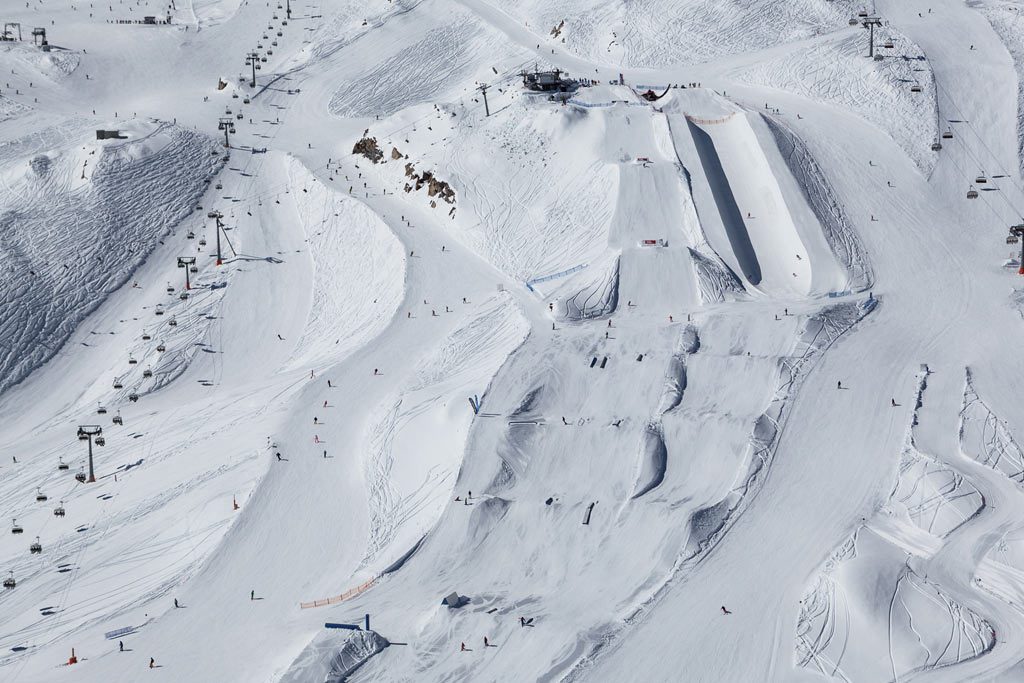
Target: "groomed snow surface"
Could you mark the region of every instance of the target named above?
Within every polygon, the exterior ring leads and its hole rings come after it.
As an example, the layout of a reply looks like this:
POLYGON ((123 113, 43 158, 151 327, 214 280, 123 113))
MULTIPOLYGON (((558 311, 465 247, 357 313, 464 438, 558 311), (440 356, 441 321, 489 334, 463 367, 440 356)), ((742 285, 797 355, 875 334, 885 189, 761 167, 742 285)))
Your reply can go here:
POLYGON ((1021 7, 1006 1, 538 0, 195 0, 94 3, 48 0, 3 8, 0 73, 0 579, 0 681, 47 682, 624 681, 1024 681, 1024 407, 1018 399, 1024 309, 1017 248, 1006 232, 1024 216, 1021 7), (524 89, 521 71, 556 69, 576 82, 556 96, 524 89), (879 16, 873 59, 859 19, 879 16))

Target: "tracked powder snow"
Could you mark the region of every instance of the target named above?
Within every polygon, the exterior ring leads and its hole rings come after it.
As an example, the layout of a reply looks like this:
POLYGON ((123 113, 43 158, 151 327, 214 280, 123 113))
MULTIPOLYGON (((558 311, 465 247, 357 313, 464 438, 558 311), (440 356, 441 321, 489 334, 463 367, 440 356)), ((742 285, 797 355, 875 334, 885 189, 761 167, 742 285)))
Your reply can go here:
POLYGON ((1024 336, 1023 50, 1021 6, 1007 0, 743 0, 191 0, 102 3, 32 0, 0 8, 0 522, 0 681, 143 681, 329 683, 344 681, 1022 682, 1024 674, 1024 407, 1018 399, 1024 336))

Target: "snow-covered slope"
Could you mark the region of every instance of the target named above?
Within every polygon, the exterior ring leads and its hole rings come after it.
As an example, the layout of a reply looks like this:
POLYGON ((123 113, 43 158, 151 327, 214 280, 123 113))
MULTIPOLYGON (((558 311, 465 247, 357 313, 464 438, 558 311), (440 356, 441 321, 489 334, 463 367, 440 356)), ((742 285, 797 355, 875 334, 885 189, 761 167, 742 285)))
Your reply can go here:
POLYGON ((1017 386, 1023 293, 1008 229, 1022 218, 1019 8, 1003 0, 922 2, 482 0, 194 0, 103 5, 50 0, 6 9, 0 68, 0 513, 0 677, 3 681, 588 681, 1020 681, 1024 675, 1024 456, 1017 386), (573 78, 565 93, 529 92, 520 73, 539 68, 573 78), (877 15, 875 60, 859 19, 877 15))

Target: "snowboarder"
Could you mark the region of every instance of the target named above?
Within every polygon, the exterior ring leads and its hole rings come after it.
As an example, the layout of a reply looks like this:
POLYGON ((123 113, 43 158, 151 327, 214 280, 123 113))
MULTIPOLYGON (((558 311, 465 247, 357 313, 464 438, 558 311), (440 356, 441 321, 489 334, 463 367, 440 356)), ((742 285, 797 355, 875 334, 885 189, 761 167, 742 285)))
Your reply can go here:
POLYGON ((276 456, 277 460, 280 461, 282 460, 282 457, 279 451, 278 453, 277 451, 276 456))
POLYGON ((254 590, 251 590, 250 595, 250 600, 253 601, 254 599, 254 590))
POLYGON ((123 641, 119 641, 119 651, 122 652, 124 651, 124 645, 123 641))
POLYGON ((374 368, 373 374, 375 375, 375 376, 380 374, 378 368, 374 368))
POLYGON ((314 437, 314 443, 315 443, 319 444, 320 442, 318 435, 315 434, 314 437))
POLYGON ((733 613, 729 610, 723 605, 721 608, 723 615, 728 615, 733 613))
POLYGON ((174 606, 175 608, 179 608, 179 603, 177 598, 175 598, 173 602, 174 602, 174 606))
POLYGON ((463 652, 467 651, 467 649, 464 642, 461 643, 460 651, 463 652))
POLYGON ((892 407, 896 407, 897 405, 894 398, 893 399, 892 397, 891 402, 892 407))
POLYGON ((310 379, 313 379, 315 377, 314 372, 311 368, 310 377, 310 379))
POLYGON ((841 381, 837 381, 837 389, 842 389, 842 386, 841 381))
POLYGON ((519 617, 520 625, 521 627, 525 627, 526 624, 525 617, 521 616, 519 617))
POLYGON ((569 424, 564 416, 561 417, 561 418, 563 425, 567 425, 569 424))
POLYGON ((327 384, 329 388, 333 388, 333 386, 331 380, 328 379, 327 382, 327 384))
POLYGON ((151 657, 150 660, 149 664, 149 668, 152 669, 155 667, 155 659, 151 657))
POLYGON ((327 452, 325 449, 323 452, 323 458, 326 459, 327 457, 327 452))
POLYGON ((315 416, 313 420, 313 424, 316 425, 318 424, 318 418, 315 416))
POLYGON ((323 407, 326 408, 328 407, 328 402, 325 400, 323 404, 323 407))
POLYGON ((489 647, 490 645, 489 641, 487 636, 484 636, 484 643, 485 647, 489 647))

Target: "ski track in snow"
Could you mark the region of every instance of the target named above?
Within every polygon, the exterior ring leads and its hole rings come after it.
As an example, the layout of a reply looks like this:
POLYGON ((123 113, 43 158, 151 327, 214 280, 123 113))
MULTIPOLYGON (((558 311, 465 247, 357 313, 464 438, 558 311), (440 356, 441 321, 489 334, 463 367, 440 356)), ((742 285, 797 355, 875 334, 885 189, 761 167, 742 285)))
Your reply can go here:
POLYGON ((54 0, 9 10, 0 54, 0 444, 0 518, 22 533, 0 533, 0 577, 18 581, 0 592, 0 677, 6 682, 135 680, 154 656, 152 676, 201 681, 678 680, 817 680, 946 683, 1020 679, 1024 624, 1024 458, 1015 390, 1022 295, 1003 266, 1005 224, 1021 220, 1024 126, 1019 7, 1005 0, 861 3, 850 0, 459 0, 299 0, 265 3, 207 0, 98 6, 54 0), (563 96, 526 92, 520 71, 555 68, 581 81, 563 96), (858 16, 880 15, 873 61, 858 16), (77 425, 103 426, 90 462, 77 425), (32 26, 46 26, 50 51, 33 45, 32 26), (369 138, 384 155, 373 160, 354 151, 369 138))

